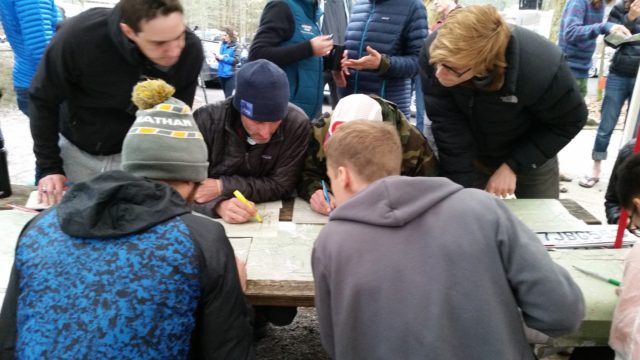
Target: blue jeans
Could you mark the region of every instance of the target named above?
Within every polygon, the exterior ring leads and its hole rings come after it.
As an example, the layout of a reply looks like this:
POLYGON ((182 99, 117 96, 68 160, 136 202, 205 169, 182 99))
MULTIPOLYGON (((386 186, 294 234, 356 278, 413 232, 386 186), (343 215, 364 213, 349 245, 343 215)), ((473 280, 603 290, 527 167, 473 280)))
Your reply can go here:
POLYGON ((424 133, 424 119, 425 109, 423 93, 421 84, 420 75, 419 75, 414 78, 415 93, 416 109, 416 126, 421 133, 424 133))
POLYGON ((235 85, 236 83, 235 79, 235 75, 228 78, 219 77, 219 79, 225 98, 226 98, 230 97, 235 89, 235 85))
POLYGON ((24 113, 28 118, 29 115, 28 109, 29 101, 28 92, 29 88, 21 88, 15 87, 14 90, 15 90, 17 105, 20 111, 24 113))
POLYGON ((607 151, 612 133, 618 121, 622 107, 626 101, 630 101, 631 96, 634 88, 635 81, 635 77, 620 76, 613 73, 609 73, 606 83, 604 98, 601 111, 601 120, 597 132, 592 153, 592 160, 606 160, 607 156, 607 151))

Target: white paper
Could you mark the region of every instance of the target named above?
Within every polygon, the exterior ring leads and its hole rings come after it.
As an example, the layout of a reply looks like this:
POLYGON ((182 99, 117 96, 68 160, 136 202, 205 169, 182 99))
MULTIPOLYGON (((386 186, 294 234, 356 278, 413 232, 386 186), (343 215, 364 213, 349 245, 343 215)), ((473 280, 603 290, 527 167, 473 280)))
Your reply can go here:
POLYGON ((300 198, 295 198, 292 218, 292 222, 298 224, 324 224, 328 223, 328 216, 323 215, 316 212, 312 210, 309 203, 304 200, 300 198))

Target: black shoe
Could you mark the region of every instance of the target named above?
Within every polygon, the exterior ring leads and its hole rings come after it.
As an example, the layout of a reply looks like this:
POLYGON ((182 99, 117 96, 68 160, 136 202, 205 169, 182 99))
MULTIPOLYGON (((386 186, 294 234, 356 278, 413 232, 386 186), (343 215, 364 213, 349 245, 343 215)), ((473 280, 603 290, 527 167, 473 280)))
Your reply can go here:
POLYGON ((255 342, 267 336, 269 328, 269 322, 262 308, 254 307, 252 317, 251 323, 253 330, 253 336, 255 342))
POLYGON ((295 307, 269 306, 263 308, 265 312, 266 317, 269 322, 276 326, 285 326, 291 324, 297 314, 297 308, 295 307))

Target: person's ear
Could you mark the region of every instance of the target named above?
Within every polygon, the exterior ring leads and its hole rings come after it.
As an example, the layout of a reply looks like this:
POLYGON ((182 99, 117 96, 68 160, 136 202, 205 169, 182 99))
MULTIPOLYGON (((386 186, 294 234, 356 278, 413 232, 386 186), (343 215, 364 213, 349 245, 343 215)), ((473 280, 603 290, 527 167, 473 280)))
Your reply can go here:
POLYGON ((635 209, 640 209, 640 197, 635 197, 632 199, 632 203, 635 209))
POLYGON ((350 170, 347 167, 343 166, 339 166, 337 169, 337 178, 339 183, 342 188, 350 192, 351 191, 350 187, 352 186, 352 178, 350 170))
POLYGON ((119 25, 121 30, 126 37, 131 40, 134 41, 135 38, 137 38, 136 32, 126 24, 124 23, 120 23, 119 25))

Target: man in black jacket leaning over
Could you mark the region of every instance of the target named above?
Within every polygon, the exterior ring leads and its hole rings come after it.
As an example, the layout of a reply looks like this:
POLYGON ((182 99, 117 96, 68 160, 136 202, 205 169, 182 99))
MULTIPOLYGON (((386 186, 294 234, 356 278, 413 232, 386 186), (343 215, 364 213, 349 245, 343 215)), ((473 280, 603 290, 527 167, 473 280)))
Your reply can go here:
POLYGON ((66 21, 53 39, 43 58, 30 88, 30 122, 37 165, 41 169, 38 190, 45 202, 57 203, 68 183, 84 181, 103 171, 119 168, 121 147, 124 137, 134 120, 136 109, 130 98, 130 89, 142 78, 161 78, 176 88, 175 97, 192 106, 203 55, 200 41, 184 26, 182 6, 178 0, 123 0, 112 9, 98 8, 91 9, 66 21))
POLYGON ((304 112, 298 107, 288 102, 289 90, 286 74, 277 65, 262 59, 245 64, 236 74, 236 93, 226 100, 199 108, 193 115, 202 133, 209 151, 209 166, 208 177, 199 188, 195 198, 196 203, 195 210, 209 216, 218 216, 230 223, 244 223, 254 217, 256 212, 253 206, 244 204, 233 196, 233 191, 238 190, 248 199, 257 203, 278 200, 289 197, 297 185, 308 144, 310 123, 304 112))
POLYGON ((515 195, 519 198, 559 198, 557 153, 580 131, 587 118, 587 108, 561 51, 546 39, 524 28, 509 27, 493 6, 481 5, 455 10, 439 30, 429 36, 420 56, 421 77, 426 107, 439 153, 441 174, 466 187, 477 187, 499 196, 515 195))

